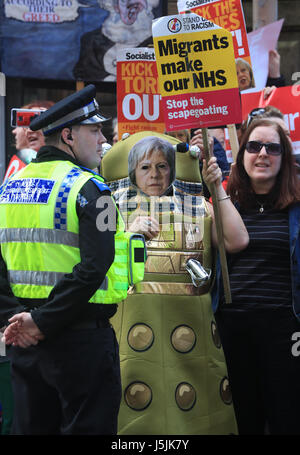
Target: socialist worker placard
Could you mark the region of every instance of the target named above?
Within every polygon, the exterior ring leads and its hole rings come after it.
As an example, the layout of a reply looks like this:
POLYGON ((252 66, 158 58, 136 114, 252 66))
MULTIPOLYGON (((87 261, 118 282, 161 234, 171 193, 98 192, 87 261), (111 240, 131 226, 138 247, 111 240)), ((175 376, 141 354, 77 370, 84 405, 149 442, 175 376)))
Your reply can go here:
POLYGON ((150 130, 163 133, 165 128, 161 103, 161 97, 159 92, 155 54, 153 48, 130 48, 121 50, 118 54, 117 69, 117 98, 118 120, 118 134, 119 140, 124 133, 133 134, 142 131, 150 130))

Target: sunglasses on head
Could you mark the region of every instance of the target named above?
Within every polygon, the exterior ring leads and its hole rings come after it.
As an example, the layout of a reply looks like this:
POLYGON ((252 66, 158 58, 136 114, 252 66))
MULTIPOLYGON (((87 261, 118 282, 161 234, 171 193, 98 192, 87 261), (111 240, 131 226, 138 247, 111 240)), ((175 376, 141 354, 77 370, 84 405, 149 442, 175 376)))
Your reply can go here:
POLYGON ((256 116, 263 115, 265 113, 265 109, 263 108, 256 108, 252 110, 248 115, 247 123, 247 127, 249 126, 252 121, 256 116))
POLYGON ((246 145, 246 149, 248 153, 254 153, 252 154, 258 153, 261 151, 262 147, 265 147, 266 153, 269 155, 277 156, 281 154, 282 152, 281 145, 277 143, 263 143, 259 141, 248 141, 246 145))

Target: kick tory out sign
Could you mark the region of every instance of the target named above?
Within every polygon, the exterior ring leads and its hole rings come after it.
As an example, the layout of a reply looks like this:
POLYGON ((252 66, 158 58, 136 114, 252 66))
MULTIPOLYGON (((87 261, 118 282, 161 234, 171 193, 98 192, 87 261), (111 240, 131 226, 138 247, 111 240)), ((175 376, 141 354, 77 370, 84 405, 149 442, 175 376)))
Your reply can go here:
POLYGON ((154 50, 150 48, 127 48, 119 51, 117 62, 117 98, 118 120, 118 135, 120 139, 124 133, 134 134, 141 131, 150 130, 158 132, 164 132, 165 127, 161 105, 161 97, 159 92, 156 63, 154 50))
POLYGON ((167 131, 189 128, 216 126, 240 122, 242 117, 235 62, 232 36, 230 32, 196 14, 191 13, 186 15, 166 16, 153 21, 152 29, 160 90, 164 112, 165 123, 167 131))

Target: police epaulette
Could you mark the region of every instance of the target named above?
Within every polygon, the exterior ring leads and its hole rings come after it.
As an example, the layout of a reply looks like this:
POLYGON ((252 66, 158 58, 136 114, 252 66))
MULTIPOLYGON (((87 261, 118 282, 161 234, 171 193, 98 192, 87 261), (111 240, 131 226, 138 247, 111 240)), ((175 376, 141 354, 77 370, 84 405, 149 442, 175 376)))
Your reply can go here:
POLYGON ((107 191, 111 192, 110 188, 107 185, 96 178, 92 177, 94 178, 91 178, 91 179, 97 186, 100 190, 101 191, 107 191))

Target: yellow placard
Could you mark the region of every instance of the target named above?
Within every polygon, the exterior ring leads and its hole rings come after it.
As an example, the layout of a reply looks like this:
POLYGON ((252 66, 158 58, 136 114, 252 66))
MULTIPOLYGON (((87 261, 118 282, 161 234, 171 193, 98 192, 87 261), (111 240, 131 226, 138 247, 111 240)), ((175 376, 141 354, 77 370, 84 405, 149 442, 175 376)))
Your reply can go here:
POLYGON ((234 60, 234 50, 233 41, 231 33, 215 25, 214 29, 185 33, 168 34, 164 36, 154 36, 154 43, 161 96, 165 96, 214 91, 234 88, 238 87, 236 71, 234 60))

